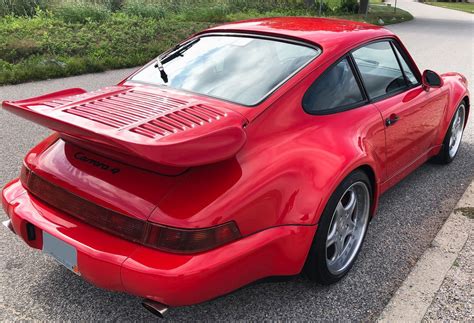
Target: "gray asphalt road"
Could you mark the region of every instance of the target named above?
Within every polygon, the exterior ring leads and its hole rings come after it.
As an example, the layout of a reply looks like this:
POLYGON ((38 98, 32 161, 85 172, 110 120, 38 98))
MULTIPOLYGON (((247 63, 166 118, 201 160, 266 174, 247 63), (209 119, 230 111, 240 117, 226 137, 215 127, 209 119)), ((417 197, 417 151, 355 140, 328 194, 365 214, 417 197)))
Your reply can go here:
MULTIPOLYGON (((474 132, 472 119, 466 131, 461 150, 456 160, 450 166, 424 165, 382 197, 377 218, 371 224, 363 250, 352 272, 338 284, 328 287, 318 286, 301 277, 296 277, 284 282, 269 282, 251 285, 229 295, 201 305, 172 309, 168 317, 173 320, 193 321, 197 320, 264 319, 311 319, 328 320, 335 319, 374 320, 385 305, 418 258, 427 247, 474 176, 474 132)), ((72 274, 41 253, 30 249, 6 230, 0 230, 0 320, 14 319, 65 320, 153 320, 153 316, 141 308, 139 299, 125 294, 113 293, 98 289, 72 274)), ((473 15, 414 3, 402 3, 401 6, 411 11, 417 17, 414 21, 389 27, 399 34, 421 67, 444 72, 452 70, 463 72, 474 84, 473 58, 474 50, 473 15)), ((27 150, 48 133, 48 131, 0 111, 0 135, 2 154, 0 165, 0 185, 18 175, 21 160, 27 150)), ((12 86, 0 87, 0 98, 20 98, 69 87, 81 87, 92 89, 113 83, 128 74, 130 69, 106 73, 12 86)))

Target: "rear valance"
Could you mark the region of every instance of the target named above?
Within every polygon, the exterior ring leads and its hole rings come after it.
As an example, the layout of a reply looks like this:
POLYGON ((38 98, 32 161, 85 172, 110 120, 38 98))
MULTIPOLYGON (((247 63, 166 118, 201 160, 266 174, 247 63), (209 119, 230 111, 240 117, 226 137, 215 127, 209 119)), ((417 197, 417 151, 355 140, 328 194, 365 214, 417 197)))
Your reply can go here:
POLYGON ((216 106, 194 98, 172 96, 167 91, 156 88, 136 88, 119 86, 106 88, 93 92, 87 92, 81 89, 69 89, 38 97, 17 101, 3 101, 3 108, 9 111, 60 133, 65 139, 70 138, 100 147, 105 147, 118 152, 162 165, 177 167, 186 167, 207 164, 227 159, 235 155, 245 143, 246 135, 243 129, 247 121, 242 115, 232 110, 216 106))

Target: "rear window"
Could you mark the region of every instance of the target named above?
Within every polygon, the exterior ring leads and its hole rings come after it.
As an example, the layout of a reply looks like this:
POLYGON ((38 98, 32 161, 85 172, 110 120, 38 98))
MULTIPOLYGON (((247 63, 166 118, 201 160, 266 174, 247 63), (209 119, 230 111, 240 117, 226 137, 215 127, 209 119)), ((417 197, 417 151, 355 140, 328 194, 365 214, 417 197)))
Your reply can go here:
POLYGON ((172 88, 181 89, 222 99, 249 106, 258 104, 296 72, 320 54, 320 49, 301 44, 270 39, 240 36, 203 36, 175 58, 167 60, 166 56, 162 57, 163 67, 168 77, 167 83, 160 77, 160 73, 153 62, 131 78, 131 80, 144 83, 167 86, 172 88))

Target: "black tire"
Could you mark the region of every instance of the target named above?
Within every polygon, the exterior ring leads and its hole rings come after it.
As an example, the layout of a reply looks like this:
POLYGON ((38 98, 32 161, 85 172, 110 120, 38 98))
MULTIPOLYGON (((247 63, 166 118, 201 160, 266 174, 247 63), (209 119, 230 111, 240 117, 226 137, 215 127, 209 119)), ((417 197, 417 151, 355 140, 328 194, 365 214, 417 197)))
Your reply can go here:
POLYGON ((360 244, 356 253, 352 260, 345 270, 340 273, 336 274, 331 273, 328 266, 326 253, 327 253, 326 241, 328 237, 330 227, 336 212, 336 207, 348 189, 355 183, 362 182, 367 186, 369 197, 369 211, 373 203, 373 192, 371 183, 366 173, 361 170, 356 170, 347 176, 336 189, 330 198, 321 216, 316 233, 307 258, 303 271, 310 280, 315 281, 321 284, 326 285, 332 284, 343 278, 349 271, 353 265, 361 249, 362 243, 365 237, 367 227, 370 217, 370 210, 365 226, 363 235, 360 244))
MULTIPOLYGON (((458 107, 451 121, 447 131, 444 138, 440 152, 435 156, 430 161, 437 164, 448 164, 452 162, 458 153, 459 149, 457 149, 454 155, 450 154, 450 140, 452 133, 453 124, 457 115, 457 113, 460 109, 464 109, 464 119, 467 112, 465 103, 463 100, 458 107)), ((463 121, 465 124, 465 119, 463 121)), ((462 126, 464 127, 464 123, 462 126)), ((462 139, 462 133, 461 136, 462 139)))

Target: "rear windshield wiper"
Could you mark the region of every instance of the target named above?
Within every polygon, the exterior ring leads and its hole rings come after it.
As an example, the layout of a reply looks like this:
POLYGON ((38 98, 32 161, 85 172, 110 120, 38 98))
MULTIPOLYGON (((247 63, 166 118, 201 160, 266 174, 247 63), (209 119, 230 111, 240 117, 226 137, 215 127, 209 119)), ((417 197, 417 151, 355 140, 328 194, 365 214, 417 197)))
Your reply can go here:
POLYGON ((162 59, 162 62, 165 63, 179 56, 183 56, 181 55, 190 48, 196 43, 201 40, 199 39, 201 38, 195 38, 183 44, 180 44, 176 46, 170 51, 167 53, 165 53, 162 59))
POLYGON ((164 54, 163 57, 158 56, 156 59, 155 68, 158 68, 161 77, 164 82, 167 83, 168 81, 168 76, 164 69, 164 68, 163 64, 179 56, 183 56, 181 55, 190 48, 196 43, 200 40, 200 38, 196 38, 186 43, 179 45, 176 46, 167 53, 164 54))
POLYGON ((154 66, 156 68, 158 68, 161 77, 164 82, 167 83, 168 81, 168 76, 164 69, 163 65, 159 56, 156 58, 156 62, 154 66))

